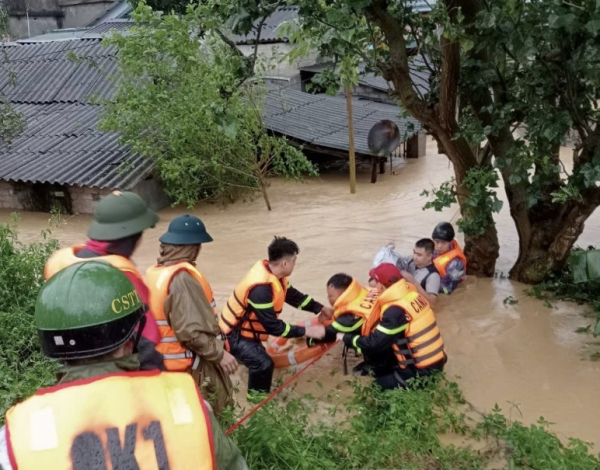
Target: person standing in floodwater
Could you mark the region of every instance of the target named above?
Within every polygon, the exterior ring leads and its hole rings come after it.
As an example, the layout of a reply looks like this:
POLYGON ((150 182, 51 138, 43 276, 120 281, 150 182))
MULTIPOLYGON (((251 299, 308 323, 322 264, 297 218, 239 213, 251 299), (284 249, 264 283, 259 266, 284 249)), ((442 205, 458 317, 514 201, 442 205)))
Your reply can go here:
POLYGON ((233 405, 233 388, 229 375, 236 372, 238 365, 236 360, 225 348, 216 319, 216 305, 212 289, 206 278, 197 268, 196 260, 202 250, 202 245, 213 241, 201 219, 191 215, 182 215, 172 220, 167 231, 160 238, 160 255, 156 264, 147 270, 146 278, 150 292, 151 308, 155 315, 161 334, 161 339, 157 348, 163 355, 166 368, 170 371, 190 373, 201 390, 213 407, 215 413, 218 417, 228 405, 233 405))
POLYGON ((382 389, 409 388, 408 380, 430 375, 443 370, 446 359, 443 340, 439 331, 433 311, 426 299, 410 284, 402 276, 398 268, 392 263, 383 263, 369 272, 370 276, 376 283, 376 287, 379 291, 378 306, 380 310, 380 320, 368 335, 345 334, 339 333, 338 338, 347 346, 365 354, 380 355, 391 348, 398 362, 391 372, 375 373, 375 381, 382 389))
POLYGON ((288 280, 294 269, 299 249, 296 243, 284 237, 275 237, 268 249, 268 260, 258 261, 235 289, 219 317, 219 326, 229 342, 230 352, 249 369, 248 390, 248 400, 255 401, 270 392, 274 368, 274 361, 267 353, 261 342, 267 340, 269 335, 288 338, 304 337, 320 339, 325 335, 324 326, 319 325, 304 327, 291 325, 278 318, 285 303, 299 309, 319 314, 323 321, 332 318, 333 309, 326 307, 291 286, 288 280))
POLYGON ((467 260, 462 250, 455 239, 455 232, 453 226, 447 222, 441 222, 433 229, 432 238, 435 245, 435 249, 433 259, 434 264, 441 277, 440 292, 447 294, 451 294, 466 277, 467 260))

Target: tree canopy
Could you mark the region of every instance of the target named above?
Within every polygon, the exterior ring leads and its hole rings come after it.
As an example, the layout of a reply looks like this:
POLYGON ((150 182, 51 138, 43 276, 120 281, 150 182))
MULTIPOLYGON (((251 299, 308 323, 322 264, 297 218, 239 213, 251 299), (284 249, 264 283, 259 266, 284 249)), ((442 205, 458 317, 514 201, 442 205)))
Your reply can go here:
POLYGON ((191 205, 201 199, 232 200, 244 192, 260 189, 270 210, 267 189, 267 174, 279 174, 294 178, 316 173, 314 167, 299 150, 288 145, 285 139, 269 134, 261 122, 262 94, 270 92, 256 84, 244 83, 246 63, 244 58, 237 54, 211 29, 211 25, 198 8, 190 7, 186 15, 162 15, 141 2, 133 14, 137 24, 129 34, 112 36, 107 42, 117 47, 120 66, 119 89, 116 98, 106 104, 107 112, 101 125, 102 129, 121 133, 123 142, 132 146, 133 151, 153 160, 168 193, 176 202, 191 205))
MULTIPOLYGON (((464 231, 471 274, 493 275, 500 248, 492 214, 501 210, 502 204, 497 195, 498 181, 502 181, 519 237, 520 257, 511 271, 512 278, 527 282, 538 282, 549 272, 563 265, 586 220, 600 203, 600 161, 598 117, 599 77, 600 8, 595 1, 538 0, 534 1, 450 0, 438 1, 427 15, 416 11, 412 0, 297 0, 288 3, 299 6, 299 18, 280 31, 297 45, 290 59, 314 49, 343 66, 335 68, 336 86, 351 79, 361 61, 392 84, 394 95, 407 112, 418 119, 437 141, 439 149, 453 163, 455 178, 435 193, 443 197, 428 205, 439 208, 458 200, 462 216, 459 226, 464 231), (431 79, 431 92, 423 94, 412 80, 408 67, 414 60, 412 44, 431 79), (576 139, 572 157, 561 155, 559 149, 568 133, 576 139)), ((235 33, 248 33, 259 16, 252 0, 207 0, 202 4, 212 6, 223 22, 235 33)), ((275 8, 283 3, 258 2, 264 11, 267 6, 275 8)))

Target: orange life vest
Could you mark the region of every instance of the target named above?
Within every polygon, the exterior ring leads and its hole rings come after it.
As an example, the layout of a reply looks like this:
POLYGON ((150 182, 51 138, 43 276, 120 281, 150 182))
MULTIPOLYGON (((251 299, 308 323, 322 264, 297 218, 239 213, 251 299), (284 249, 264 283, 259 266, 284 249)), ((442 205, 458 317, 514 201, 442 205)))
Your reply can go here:
POLYGON ((173 277, 179 272, 184 271, 188 272, 200 285, 215 314, 215 304, 213 292, 207 280, 191 263, 182 262, 171 266, 152 266, 146 272, 147 285, 150 291, 150 306, 158 325, 161 337, 160 341, 156 348, 163 356, 166 370, 185 372, 192 366, 193 353, 182 346, 178 341, 173 330, 169 324, 164 311, 164 306, 173 277))
MULTIPOLYGON (((337 300, 334 305, 333 323, 332 324, 335 329, 341 332, 347 332, 354 331, 354 328, 349 330, 335 321, 340 315, 350 314, 359 317, 358 323, 361 325, 361 336, 367 336, 374 328, 379 321, 379 306, 377 301, 379 297, 379 291, 375 288, 368 288, 362 287, 354 278, 351 284, 337 300)), ((360 325, 355 325, 356 328, 360 325)))
POLYGON ((273 301, 273 307, 277 316, 282 312, 285 301, 288 283, 287 278, 279 279, 268 270, 268 261, 258 261, 251 269, 236 288, 230 297, 219 318, 219 327, 226 336, 236 329, 239 329, 242 336, 251 339, 265 341, 269 338, 262 325, 258 320, 248 303, 248 296, 252 288, 259 285, 269 285, 272 291, 273 301))
POLYGON ((130 468, 184 470, 214 470, 216 466, 210 418, 203 401, 190 375, 179 373, 161 373, 157 371, 149 371, 106 375, 40 390, 32 397, 10 409, 6 415, 8 450, 14 470, 54 470, 95 468, 116 470, 130 468))
POLYGON ((444 359, 444 345, 435 317, 434 313, 426 299, 414 289, 410 289, 408 283, 403 279, 390 287, 380 296, 379 301, 381 308, 381 318, 387 309, 393 306, 397 306, 403 309, 406 313, 408 321, 408 325, 405 331, 405 337, 393 345, 394 352, 401 368, 405 368, 410 365, 414 365, 417 369, 423 369, 444 359))
POLYGON ((44 272, 45 281, 47 280, 58 272, 74 264, 95 260, 107 262, 114 267, 124 272, 131 272, 141 279, 143 279, 141 274, 137 268, 130 260, 123 256, 114 255, 110 255, 88 258, 78 258, 75 254, 86 246, 84 245, 77 245, 72 247, 61 249, 52 254, 45 265, 44 272))
POLYGON ((453 247, 449 251, 434 258, 433 261, 434 264, 441 277, 445 276, 447 267, 450 262, 457 258, 461 260, 464 266, 465 272, 466 275, 467 261, 465 256, 462 250, 456 241, 452 241, 453 247))

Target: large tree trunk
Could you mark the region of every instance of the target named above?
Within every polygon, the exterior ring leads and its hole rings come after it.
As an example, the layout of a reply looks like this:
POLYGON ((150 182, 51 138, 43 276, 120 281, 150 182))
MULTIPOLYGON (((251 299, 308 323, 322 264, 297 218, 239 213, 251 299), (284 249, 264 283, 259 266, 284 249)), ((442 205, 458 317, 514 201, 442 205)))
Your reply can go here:
MULTIPOLYGON (((465 202, 469 195, 468 188, 461 187, 468 170, 478 166, 478 161, 467 141, 463 138, 453 139, 458 130, 457 115, 458 81, 460 69, 460 55, 459 44, 442 38, 441 43, 442 66, 440 76, 440 92, 439 101, 434 105, 420 98, 413 88, 409 71, 404 28, 389 12, 386 0, 377 0, 372 2, 367 12, 369 19, 380 28, 384 35, 390 51, 389 61, 377 63, 384 79, 394 84, 394 94, 413 117, 419 120, 427 131, 436 139, 438 146, 453 164, 457 186, 460 188, 458 199, 463 217, 466 213, 465 202)), ((465 253, 469 264, 468 271, 471 275, 492 276, 495 270, 495 263, 499 253, 499 247, 496 229, 492 222, 481 236, 473 237, 465 237, 465 253)))
POLYGON ((581 202, 562 205, 550 204, 545 208, 537 208, 529 211, 527 224, 523 223, 522 219, 515 219, 520 238, 519 257, 510 272, 510 278, 525 283, 532 284, 542 282, 550 272, 563 267, 568 260, 571 250, 584 228, 585 222, 594 211, 597 205, 594 201, 581 202))

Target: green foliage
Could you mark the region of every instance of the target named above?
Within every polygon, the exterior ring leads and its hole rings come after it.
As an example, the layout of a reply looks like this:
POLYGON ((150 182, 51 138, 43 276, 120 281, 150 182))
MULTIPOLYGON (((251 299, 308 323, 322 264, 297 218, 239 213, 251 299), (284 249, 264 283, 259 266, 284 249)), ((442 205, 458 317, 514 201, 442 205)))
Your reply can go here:
POLYGON ((0 303, 0 365, 0 424, 4 418, 5 411, 16 402, 31 395, 38 389, 53 384, 58 365, 46 359, 42 355, 34 322, 34 307, 38 292, 43 280, 43 268, 48 257, 57 247, 55 240, 47 240, 41 243, 24 244, 19 242, 14 222, 10 224, 0 223, 0 303))
POLYGON ((546 422, 540 421, 540 425, 528 427, 506 420, 496 406, 492 413, 475 421, 465 415, 469 408, 455 383, 449 382, 441 376, 422 380, 410 392, 398 390, 384 392, 374 386, 363 387, 355 383, 353 396, 342 411, 333 407, 326 412, 316 408, 310 398, 282 403, 270 402, 231 435, 247 458, 249 467, 256 470, 290 468, 307 470, 316 468, 329 470, 398 469, 484 469, 493 458, 501 457, 509 468, 526 468, 544 470, 550 468, 580 469, 596 468, 600 463, 582 442, 573 439, 567 447, 546 429, 546 422), (470 445, 481 438, 501 441, 492 446, 494 450, 474 451, 470 445), (440 440, 440 435, 445 433, 460 437, 461 446, 445 445, 440 440))
POLYGON ((520 423, 507 421, 496 404, 491 414, 483 416, 483 420, 477 426, 484 436, 500 439, 506 442, 506 448, 504 453, 508 462, 508 468, 546 469, 553 468, 569 470, 590 470, 597 469, 600 464, 599 460, 589 453, 590 447, 579 439, 569 439, 569 445, 564 445, 559 438, 548 431, 549 423, 542 418, 538 419, 538 424, 527 427, 520 423))
MULTIPOLYGON (((532 287, 529 292, 531 295, 548 303, 552 300, 561 300, 572 301, 580 304, 587 305, 591 308, 596 320, 594 329, 589 329, 595 336, 600 335, 600 280, 596 279, 585 282, 576 282, 569 264, 565 268, 551 272, 543 282, 532 287)), ((592 250, 596 248, 591 246, 587 250, 592 250)), ((573 251, 577 251, 580 249, 575 247, 573 251)))
POLYGON ((450 180, 442 183, 439 188, 434 188, 431 190, 423 190, 420 196, 433 198, 431 200, 427 201, 423 207, 423 210, 432 209, 439 212, 457 202, 456 193, 456 183, 454 177, 450 180))
POLYGON ((431 208, 437 211, 447 208, 457 201, 457 196, 462 196, 463 202, 461 206, 463 217, 457 221, 458 228, 467 235, 476 237, 483 234, 488 226, 493 223, 492 213, 496 213, 501 210, 503 202, 498 199, 495 191, 498 186, 498 175, 495 170, 488 168, 474 168, 468 171, 462 185, 464 192, 456 190, 455 179, 442 183, 439 188, 435 188, 431 191, 425 190, 420 195, 434 198, 424 205, 423 210, 431 208))
POLYGON ((244 77, 246 61, 206 27, 211 24, 199 18, 199 10, 191 7, 185 16, 161 15, 141 2, 133 15, 137 25, 127 36, 115 35, 106 41, 118 48, 121 73, 119 92, 113 102, 106 103, 107 112, 101 125, 102 129, 121 132, 123 143, 131 145, 133 151, 153 160, 167 192, 178 203, 184 203, 190 206, 202 199, 232 200, 245 191, 261 190, 266 199, 266 176, 271 173, 299 179, 304 174, 315 174, 315 169, 300 151, 288 145, 284 139, 270 135, 261 123, 262 98, 267 91, 257 86, 240 87, 240 77, 244 77))
POLYGON ((9 143, 24 130, 24 121, 22 115, 13 108, 10 102, 6 99, 0 99, 0 141, 4 141, 9 143))
POLYGON ((491 213, 497 213, 501 210, 503 203, 498 199, 495 191, 498 186, 498 176, 497 172, 491 169, 483 168, 473 168, 468 171, 466 177, 463 182, 463 186, 468 189, 468 195, 465 199, 461 209, 463 217, 457 223, 459 229, 467 235, 475 237, 483 234, 488 226, 494 223, 491 213))

